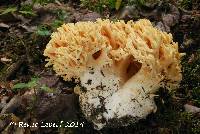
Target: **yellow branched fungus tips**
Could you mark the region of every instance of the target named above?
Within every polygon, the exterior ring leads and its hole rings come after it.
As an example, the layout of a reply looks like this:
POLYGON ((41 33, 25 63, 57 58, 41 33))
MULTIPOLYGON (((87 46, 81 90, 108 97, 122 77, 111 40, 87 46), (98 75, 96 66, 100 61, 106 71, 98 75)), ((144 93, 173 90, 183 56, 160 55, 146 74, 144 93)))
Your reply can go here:
POLYGON ((142 118, 144 118, 150 113, 156 110, 156 106, 152 95, 161 87, 166 87, 169 89, 177 88, 182 78, 180 60, 182 54, 178 52, 178 44, 172 41, 172 35, 165 32, 160 31, 152 26, 151 22, 145 19, 142 19, 136 22, 130 21, 126 23, 122 21, 113 22, 109 20, 102 20, 100 19, 95 22, 82 22, 63 24, 56 32, 52 34, 51 39, 44 52, 44 55, 48 57, 48 62, 47 66, 52 65, 57 74, 61 76, 66 80, 70 80, 73 78, 80 82, 81 87, 76 87, 75 91, 79 96, 79 100, 80 106, 86 118, 90 121, 92 121, 96 129, 100 129, 107 125, 114 125, 112 120, 121 122, 123 125, 127 125, 129 121, 131 122, 135 122, 142 118), (127 119, 125 123, 123 118, 127 119))
POLYGON ((164 74, 166 79, 172 81, 181 81, 180 58, 181 55, 178 52, 178 45, 172 41, 172 35, 160 31, 152 26, 151 22, 145 19, 142 19, 134 23, 135 22, 130 21, 126 23, 123 21, 113 22, 109 20, 102 20, 100 19, 95 22, 81 22, 64 24, 57 30, 59 31, 53 33, 44 53, 44 55, 49 57, 47 66, 52 65, 57 74, 62 76, 66 80, 71 80, 71 78, 79 78, 86 68, 95 64, 89 63, 92 62, 91 56, 94 59, 102 55, 102 51, 107 51, 107 59, 102 59, 101 64, 111 64, 115 62, 125 58, 131 55, 135 58, 132 59, 139 61, 143 66, 148 65, 156 75, 160 75, 164 74))

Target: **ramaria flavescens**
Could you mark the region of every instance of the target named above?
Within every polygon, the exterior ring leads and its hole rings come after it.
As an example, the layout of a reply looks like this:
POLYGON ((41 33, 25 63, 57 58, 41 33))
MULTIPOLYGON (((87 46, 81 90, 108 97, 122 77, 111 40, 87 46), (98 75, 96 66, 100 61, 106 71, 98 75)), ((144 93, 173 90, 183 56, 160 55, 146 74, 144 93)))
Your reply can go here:
POLYGON ((115 126, 116 124, 121 125, 126 125, 131 122, 135 122, 156 110, 156 106, 154 102, 154 93, 161 87, 165 87, 169 89, 174 89, 178 87, 182 78, 180 60, 182 54, 178 52, 178 44, 172 41, 172 35, 154 28, 149 20, 143 19, 136 22, 130 21, 126 23, 122 21, 113 22, 109 20, 102 20, 100 19, 95 22, 81 22, 64 24, 53 33, 49 42, 43 54, 48 57, 48 62, 47 66, 53 65, 53 68, 58 75, 62 76, 64 80, 69 81, 73 78, 80 83, 80 86, 75 88, 75 90, 79 95, 80 106, 87 119, 93 123, 96 129, 100 129, 107 125, 115 126))

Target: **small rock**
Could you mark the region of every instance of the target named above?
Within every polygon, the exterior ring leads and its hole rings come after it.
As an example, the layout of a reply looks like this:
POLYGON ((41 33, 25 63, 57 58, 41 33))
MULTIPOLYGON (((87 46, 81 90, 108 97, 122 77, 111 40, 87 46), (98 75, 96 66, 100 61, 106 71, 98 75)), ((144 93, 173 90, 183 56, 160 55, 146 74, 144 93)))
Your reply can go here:
POLYGON ((190 113, 197 114, 195 113, 200 113, 200 108, 198 108, 198 107, 187 104, 185 104, 184 107, 185 111, 190 113))
POLYGON ((11 62, 12 60, 13 59, 9 59, 5 57, 4 57, 0 59, 2 62, 11 62))
POLYGON ((171 27, 178 23, 180 18, 180 14, 178 8, 171 4, 169 4, 170 10, 168 14, 164 14, 163 12, 162 16, 162 20, 165 27, 165 31, 168 32, 170 32, 170 27, 171 27))

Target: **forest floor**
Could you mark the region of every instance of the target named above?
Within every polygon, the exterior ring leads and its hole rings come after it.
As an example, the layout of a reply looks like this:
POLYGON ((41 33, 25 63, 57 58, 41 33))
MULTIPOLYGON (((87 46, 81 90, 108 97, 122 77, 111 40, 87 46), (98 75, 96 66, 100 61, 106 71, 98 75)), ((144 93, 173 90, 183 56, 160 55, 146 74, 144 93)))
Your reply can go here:
POLYGON ((1 0, 0 5, 0 113, 0 133, 5 134, 40 134, 44 133, 75 134, 81 133, 85 134, 90 133, 114 134, 135 133, 154 133, 169 134, 174 133, 189 134, 191 133, 200 134, 200 39, 200 2, 197 0, 189 1, 191 0, 166 0, 162 1, 156 0, 125 0, 121 2, 120 0, 104 0, 100 1, 92 0, 25 0, 1 0), (157 93, 155 100, 158 107, 157 112, 150 115, 147 118, 129 126, 116 128, 105 128, 99 131, 95 130, 91 124, 85 120, 79 109, 78 102, 78 97, 73 90, 76 84, 72 82, 63 81, 60 77, 56 76, 54 71, 50 68, 45 67, 45 59, 43 52, 50 38, 51 33, 64 23, 83 21, 93 21, 99 18, 108 18, 112 20, 122 19, 126 21, 131 20, 135 21, 141 18, 147 18, 155 25, 164 31, 172 33, 175 42, 179 42, 179 51, 187 54, 182 59, 182 69, 183 79, 180 85, 180 88, 173 92, 169 92, 165 89, 160 89, 157 93), (84 122, 83 127, 71 128, 59 127, 61 128, 18 127, 14 125, 10 125, 10 122, 25 122, 30 124, 38 122, 59 122, 62 120, 65 122, 84 122))

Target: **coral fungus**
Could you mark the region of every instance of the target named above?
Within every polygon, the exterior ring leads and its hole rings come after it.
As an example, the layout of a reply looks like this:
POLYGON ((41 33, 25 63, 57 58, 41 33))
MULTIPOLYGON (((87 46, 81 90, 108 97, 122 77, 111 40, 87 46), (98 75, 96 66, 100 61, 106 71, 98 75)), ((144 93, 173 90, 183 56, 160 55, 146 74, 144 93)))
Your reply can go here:
POLYGON ((153 94, 161 87, 165 87, 169 89, 174 89, 178 87, 182 78, 180 60, 182 54, 178 52, 178 44, 172 41, 172 35, 154 28, 149 20, 143 19, 136 22, 130 21, 126 23, 122 21, 113 22, 109 20, 102 20, 100 19, 95 22, 82 22, 63 24, 56 32, 52 34, 51 39, 44 52, 44 55, 48 57, 48 62, 47 66, 52 65, 57 74, 61 76, 66 80, 76 79, 76 81, 82 83, 75 90, 79 95, 79 100, 81 108, 84 114, 89 121, 92 121, 96 129, 100 129, 106 125, 116 126, 117 125, 126 125, 131 122, 135 122, 142 118, 144 118, 150 113, 157 110, 154 101, 153 94))

